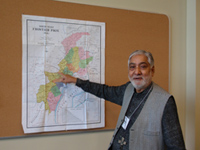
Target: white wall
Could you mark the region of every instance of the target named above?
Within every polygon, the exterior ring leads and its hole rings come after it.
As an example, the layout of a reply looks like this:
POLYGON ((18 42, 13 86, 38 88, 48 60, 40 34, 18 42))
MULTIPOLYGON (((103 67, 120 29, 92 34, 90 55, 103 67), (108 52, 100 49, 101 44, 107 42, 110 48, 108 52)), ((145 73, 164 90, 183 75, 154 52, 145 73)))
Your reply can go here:
MULTIPOLYGON (((93 5, 126 9, 132 10, 149 12, 160 13, 168 15, 171 21, 170 25, 171 31, 171 36, 170 67, 170 91, 174 96, 176 100, 180 120, 182 127, 183 132, 186 140, 187 149, 191 150, 195 150, 195 141, 199 140, 200 136, 196 134, 195 136, 194 132, 200 133, 199 129, 195 129, 195 119, 196 121, 196 126, 200 124, 199 113, 200 115, 200 103, 198 99, 200 99, 200 92, 195 91, 195 86, 198 91, 200 88, 200 80, 197 78, 200 74, 200 62, 197 58, 198 65, 195 61, 190 61, 197 53, 196 57, 200 56, 200 52, 197 52, 197 47, 199 50, 200 46, 199 43, 193 42, 191 38, 195 41, 199 40, 200 36, 198 33, 197 38, 195 32, 196 31, 199 33, 199 29, 195 28, 194 32, 190 33, 193 25, 188 23, 187 16, 195 15, 193 10, 195 1, 196 2, 200 3, 199 0, 128 0, 64 0, 70 2, 83 3, 93 5), (192 47, 191 55, 185 55, 191 52, 190 51, 191 45, 192 47), (191 70, 190 69, 190 65, 195 65, 191 70), (191 95, 190 91, 195 94, 196 95, 191 95), (190 75, 196 78, 190 78, 189 79, 190 75), (190 96, 192 96, 191 104, 190 101, 190 96), (194 88, 194 92, 190 90, 194 88), (196 113, 196 117, 192 115, 196 113), (189 107, 185 104, 187 103, 189 107), (190 9, 191 11, 187 10, 190 9)), ((46 136, 27 138, 21 138, 0 140, 0 149, 5 150, 19 150, 26 149, 33 150, 37 149, 44 150, 53 150, 58 149, 77 150, 81 149, 88 150, 105 150, 107 147, 111 138, 113 131, 104 131, 100 132, 79 133, 63 135, 46 136)), ((200 148, 200 144, 196 142, 196 150, 200 148)), ((199 21, 200 15, 197 15, 198 17, 192 19, 199 21)), ((198 4, 198 9, 200 9, 198 4)))

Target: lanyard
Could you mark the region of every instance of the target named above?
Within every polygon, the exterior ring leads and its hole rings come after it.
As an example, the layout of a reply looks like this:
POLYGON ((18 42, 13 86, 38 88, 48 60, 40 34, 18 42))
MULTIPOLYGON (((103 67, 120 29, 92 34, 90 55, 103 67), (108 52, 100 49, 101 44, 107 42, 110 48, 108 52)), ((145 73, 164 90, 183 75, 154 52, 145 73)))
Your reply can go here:
POLYGON ((147 93, 138 105, 135 109, 131 114, 132 115, 126 116, 125 115, 124 121, 122 125, 123 128, 126 129, 130 120, 130 119, 133 115, 138 109, 146 98, 152 90, 153 88, 152 84, 151 86, 147 93))

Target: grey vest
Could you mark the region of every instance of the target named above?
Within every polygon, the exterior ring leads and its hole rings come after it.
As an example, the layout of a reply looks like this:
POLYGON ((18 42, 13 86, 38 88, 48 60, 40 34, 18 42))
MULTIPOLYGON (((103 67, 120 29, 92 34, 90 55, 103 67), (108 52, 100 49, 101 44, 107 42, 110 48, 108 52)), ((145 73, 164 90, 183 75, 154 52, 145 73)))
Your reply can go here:
MULTIPOLYGON (((162 124, 161 122, 164 109, 165 106, 168 100, 171 95, 159 86, 157 84, 153 83, 153 89, 144 105, 144 106, 142 110, 137 119, 133 125, 130 130, 129 147, 130 150, 163 150, 164 148, 162 133, 162 124)), ((123 122, 129 103, 134 92, 134 88, 131 83, 127 86, 124 96, 121 110, 115 130, 110 145, 111 146, 116 133, 123 122)))

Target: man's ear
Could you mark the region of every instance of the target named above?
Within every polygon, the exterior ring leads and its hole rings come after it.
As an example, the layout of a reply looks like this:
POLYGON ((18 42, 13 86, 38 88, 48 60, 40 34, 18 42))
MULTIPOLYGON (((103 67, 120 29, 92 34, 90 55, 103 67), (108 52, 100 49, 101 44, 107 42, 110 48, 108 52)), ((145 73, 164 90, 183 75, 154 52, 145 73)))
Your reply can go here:
POLYGON ((151 69, 152 73, 152 78, 154 75, 155 71, 155 67, 154 65, 151 69))

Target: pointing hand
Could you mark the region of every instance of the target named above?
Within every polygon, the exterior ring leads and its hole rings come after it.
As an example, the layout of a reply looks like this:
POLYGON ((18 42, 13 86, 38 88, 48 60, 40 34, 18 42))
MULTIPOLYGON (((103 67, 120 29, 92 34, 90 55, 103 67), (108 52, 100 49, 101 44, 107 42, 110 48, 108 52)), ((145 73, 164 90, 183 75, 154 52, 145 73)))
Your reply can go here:
POLYGON ((71 83, 76 83, 77 79, 77 78, 74 77, 66 74, 64 74, 60 72, 57 73, 61 75, 61 77, 52 81, 55 83, 56 82, 71 83))

